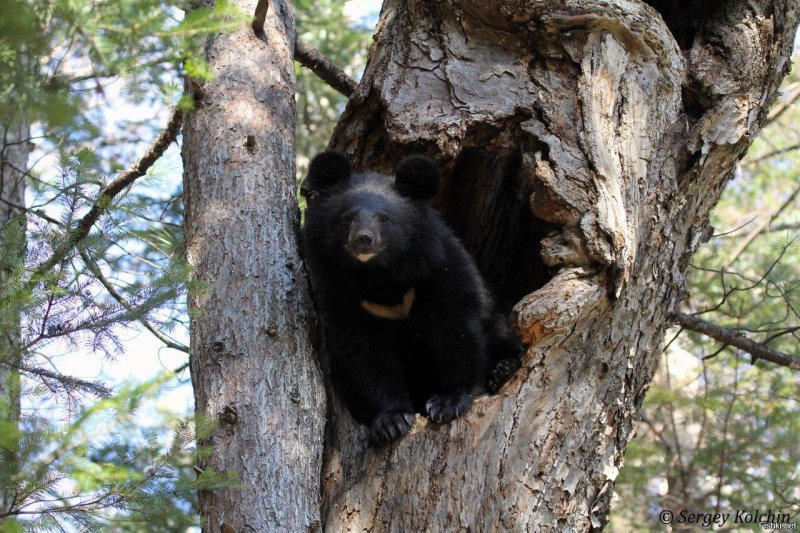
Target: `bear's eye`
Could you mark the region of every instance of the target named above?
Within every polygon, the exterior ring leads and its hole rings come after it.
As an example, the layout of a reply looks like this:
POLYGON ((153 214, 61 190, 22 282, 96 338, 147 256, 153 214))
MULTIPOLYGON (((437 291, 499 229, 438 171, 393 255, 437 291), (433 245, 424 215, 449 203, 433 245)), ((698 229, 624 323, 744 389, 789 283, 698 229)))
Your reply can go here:
POLYGON ((380 222, 382 223, 386 223, 389 221, 389 217, 388 216, 384 214, 380 214, 378 217, 380 222))
POLYGON ((351 222, 356 218, 356 214, 352 212, 348 213, 346 213, 343 217, 343 219, 347 222, 351 222))

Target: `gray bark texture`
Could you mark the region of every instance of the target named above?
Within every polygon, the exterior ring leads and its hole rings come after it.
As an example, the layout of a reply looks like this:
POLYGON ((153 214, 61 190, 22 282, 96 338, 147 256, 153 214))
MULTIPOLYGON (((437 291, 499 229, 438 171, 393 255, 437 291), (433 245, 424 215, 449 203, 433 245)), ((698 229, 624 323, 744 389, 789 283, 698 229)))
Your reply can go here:
MULTIPOLYGON (((522 369, 497 396, 480 399, 463 419, 438 427, 419 416, 412 433, 391 447, 367 448, 365 429, 356 425, 332 395, 328 404, 313 350, 315 326, 304 271, 297 252, 294 186, 293 20, 284 1, 270 2, 262 43, 251 30, 213 38, 206 52, 217 78, 201 86, 189 84, 198 107, 187 120, 184 137, 187 251, 196 275, 208 288, 192 295, 192 372, 198 414, 221 422, 205 441, 213 450, 200 467, 237 472, 242 486, 200 495, 200 509, 208 531, 524 531, 588 530, 605 524, 614 483, 640 405, 654 371, 670 313, 684 296, 684 280, 691 256, 706 233, 709 214, 733 168, 759 130, 787 70, 799 13, 798 0, 715 0, 688 14, 680 11, 685 2, 649 2, 666 10, 663 19, 653 7, 637 0, 493 0, 385 0, 366 69, 331 139, 330 147, 349 154, 357 170, 390 171, 406 153, 424 152, 441 162, 445 178, 436 204, 469 248, 529 349, 522 369)), ((237 0, 239 7, 252 14, 256 1, 237 0)))
POLYGON ((357 170, 390 171, 403 155, 423 151, 444 165, 444 186, 437 205, 478 261, 529 349, 522 369, 498 396, 479 400, 465 418, 439 427, 419 418, 411 435, 389 448, 365 449, 365 436, 334 399, 330 407, 331 428, 323 472, 323 522, 328 531, 582 531, 604 526, 623 451, 632 435, 638 409, 652 377, 671 310, 685 297, 684 282, 690 259, 707 230, 708 216, 736 163, 758 133, 789 64, 799 14, 797 0, 738 0, 706 2, 698 13, 680 13, 684 2, 650 2, 674 6, 663 16, 642 1, 385 0, 365 74, 337 126, 329 147, 349 154, 357 170))
MULTIPOLYGON (((13 239, 17 242, 2 242, 3 246, 17 251, 0 259, 0 289, 4 286, 11 269, 15 268, 25 251, 25 240, 24 236, 25 218, 21 206, 24 206, 25 182, 30 150, 30 129, 26 122, 22 121, 11 126, 0 126, 2 137, 2 156, 0 160, 0 229, 3 239, 13 239), (13 231, 7 226, 17 224, 17 228, 13 231)), ((3 317, 9 322, 2 325, 0 341, 0 418, 18 422, 20 414, 20 376, 17 368, 20 362, 18 352, 21 341, 20 321, 15 317, 3 317)), ((9 509, 10 502, 5 491, 0 491, 0 510, 9 509)), ((0 461, 15 461, 14 454, 4 453, 0 455, 0 461)))
MULTIPOLYGON (((250 29, 213 37, 206 44, 206 56, 216 77, 203 85, 188 83, 197 108, 188 115, 184 130, 183 149, 186 216, 185 221, 187 255, 196 279, 206 285, 190 295, 191 323, 191 368, 197 415, 219 423, 200 443, 213 451, 198 465, 203 471, 236 472, 238 485, 217 491, 201 491, 199 499, 204 531, 302 531, 319 524, 319 482, 324 430, 325 394, 311 335, 315 331, 313 311, 296 239, 299 221, 295 197, 294 90, 293 50, 295 32, 293 14, 285 1, 271 1, 261 41, 250 29)), ((233 3, 247 13, 255 12, 256 1, 240 0, 233 3)))

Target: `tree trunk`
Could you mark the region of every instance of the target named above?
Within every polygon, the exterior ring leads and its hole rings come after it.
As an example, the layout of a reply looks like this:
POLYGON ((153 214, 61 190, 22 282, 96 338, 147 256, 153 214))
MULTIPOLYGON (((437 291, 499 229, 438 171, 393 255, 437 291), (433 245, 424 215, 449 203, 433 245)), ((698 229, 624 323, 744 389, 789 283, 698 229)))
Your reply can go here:
MULTIPOLYGON (((4 287, 11 271, 17 267, 25 252, 25 227, 26 221, 22 207, 25 203, 25 177, 28 167, 28 158, 30 151, 30 129, 26 122, 22 121, 11 126, 2 126, 2 158, 0 158, 0 233, 2 248, 14 251, 0 258, 0 287, 4 287)), ((19 349, 21 342, 20 318, 14 313, 8 313, 4 309, 0 318, 5 322, 0 325, 0 419, 18 422, 20 414, 20 399, 19 349)), ((0 510, 7 510, 11 504, 10 497, 5 490, 0 490, 0 510)), ((0 454, 0 461, 10 464, 15 463, 15 454, 9 450, 2 450, 0 454)))
POLYGON ((448 531, 453 530, 587 530, 605 524, 614 482, 642 400, 656 366, 670 312, 685 297, 684 282, 691 256, 708 231, 708 216, 735 165, 758 132, 788 66, 798 19, 798 0, 737 0, 708 2, 688 23, 682 2, 651 2, 668 5, 663 17, 642 1, 459 1, 386 0, 372 46, 368 67, 331 140, 331 148, 348 153, 357 169, 389 171, 404 154, 423 151, 441 161, 446 173, 438 205, 475 257, 502 301, 512 307, 512 322, 529 346, 523 369, 497 397, 481 399, 464 419, 438 427, 419 418, 413 433, 392 447, 365 450, 365 434, 334 400, 330 407, 331 426, 323 473, 323 518, 326 530, 448 531))
MULTIPOLYGON (((207 56, 216 78, 201 86, 189 82, 196 106, 185 124, 183 146, 187 254, 196 280, 205 285, 190 293, 191 327, 191 369, 197 414, 219 423, 200 443, 212 451, 198 466, 202 471, 236 472, 237 486, 215 491, 201 491, 199 501, 205 531, 302 531, 319 524, 319 482, 324 427, 325 395, 311 337, 314 328, 312 308, 297 245, 299 219, 295 197, 294 90, 293 53, 295 32, 293 14, 285 1, 271 1, 265 27, 266 44, 250 30, 215 36, 206 44, 207 56)), ((241 0, 233 2, 248 14, 255 11, 256 1, 241 0)))

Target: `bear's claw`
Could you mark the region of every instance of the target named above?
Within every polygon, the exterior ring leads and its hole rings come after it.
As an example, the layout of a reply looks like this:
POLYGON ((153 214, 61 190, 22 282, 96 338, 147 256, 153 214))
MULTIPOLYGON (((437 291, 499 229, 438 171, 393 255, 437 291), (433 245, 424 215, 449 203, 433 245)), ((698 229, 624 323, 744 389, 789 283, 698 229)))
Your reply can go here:
POLYGON ((426 404, 426 410, 433 421, 439 423, 446 423, 451 421, 466 413, 472 402, 471 394, 464 392, 449 394, 438 394, 431 397, 426 404))
POLYGON ((414 413, 401 411, 390 411, 379 414, 373 421, 370 430, 370 442, 377 444, 387 444, 398 440, 408 433, 414 420, 414 413))

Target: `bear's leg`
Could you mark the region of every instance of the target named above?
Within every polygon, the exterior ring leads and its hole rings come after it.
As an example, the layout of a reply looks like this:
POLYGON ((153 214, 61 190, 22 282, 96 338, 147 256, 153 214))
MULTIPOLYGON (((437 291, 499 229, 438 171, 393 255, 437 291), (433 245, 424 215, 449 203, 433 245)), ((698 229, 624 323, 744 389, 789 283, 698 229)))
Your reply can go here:
POLYGON ((516 372, 520 367, 524 349, 518 337, 509 326, 504 316, 498 313, 491 317, 487 325, 487 331, 489 340, 488 351, 490 360, 486 385, 490 394, 496 394, 499 390, 516 372))
POLYGON ((350 323, 349 327, 325 328, 335 388, 356 420, 370 427, 370 440, 374 443, 388 443, 398 440, 410 430, 414 417, 414 409, 398 358, 398 346, 390 330, 357 330, 350 323))
POLYGON ((482 385, 481 377, 485 375, 487 359, 485 334, 479 322, 463 317, 445 317, 439 316, 432 320, 426 335, 439 379, 441 391, 430 398, 426 404, 426 409, 433 422, 446 423, 466 413, 472 404, 474 392, 482 385))

